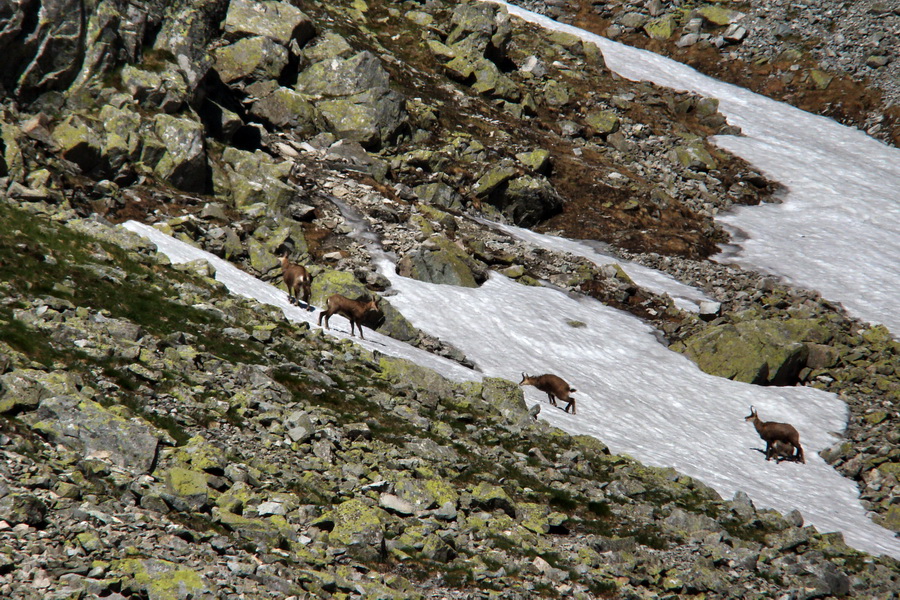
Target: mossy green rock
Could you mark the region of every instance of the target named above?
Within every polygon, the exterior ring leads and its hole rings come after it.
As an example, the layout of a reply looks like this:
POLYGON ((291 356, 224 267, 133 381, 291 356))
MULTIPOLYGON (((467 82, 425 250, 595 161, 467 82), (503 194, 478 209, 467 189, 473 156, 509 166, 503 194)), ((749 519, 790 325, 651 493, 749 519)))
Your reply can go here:
POLYGON ((358 499, 352 499, 339 504, 313 524, 333 523, 333 528, 329 535, 329 543, 345 546, 350 554, 360 560, 374 560, 380 556, 385 526, 390 520, 389 514, 381 508, 370 506, 358 499))
POLYGON ((502 487, 485 482, 481 482, 471 492, 472 500, 473 504, 487 510, 501 509, 512 518, 516 518, 516 507, 514 502, 502 487))
POLYGON ((618 117, 611 111, 595 111, 588 114, 585 119, 585 123, 593 129, 596 133, 605 134, 610 134, 616 132, 619 128, 620 123, 618 117))
POLYGON ((291 129, 295 134, 303 136, 310 135, 318 131, 321 118, 314 105, 303 95, 289 88, 279 87, 274 91, 253 103, 250 109, 252 114, 265 120, 273 126, 291 129))
POLYGON ((157 175, 172 185, 184 191, 201 192, 205 190, 207 178, 207 162, 203 124, 195 117, 179 117, 162 114, 156 116, 154 123, 155 132, 166 151, 154 168, 157 175))
POLYGON ((381 370, 381 377, 393 383, 403 384, 413 381, 423 389, 428 391, 439 397, 452 397, 456 389, 454 384, 431 369, 419 365, 406 359, 383 356, 378 363, 381 370))
POLYGON ((482 398, 487 402, 499 410, 502 415, 513 422, 517 422, 529 419, 528 409, 524 399, 524 392, 518 385, 506 379, 490 377, 485 377, 482 382, 482 398))
POLYGON ((340 138, 358 142, 366 148, 375 149, 384 145, 393 139, 398 131, 407 121, 404 98, 399 94, 386 88, 374 88, 357 94, 333 99, 319 101, 315 104, 330 131, 340 138))
POLYGON ((413 190, 417 197, 423 202, 452 210, 463 210, 462 196, 455 190, 447 184, 440 182, 436 182, 417 186, 413 190))
POLYGON ((536 173, 546 174, 550 169, 550 152, 543 149, 537 149, 533 151, 515 154, 517 160, 528 169, 536 173))
POLYGON ((231 198, 237 207, 246 207, 259 203, 265 203, 276 212, 286 208, 296 194, 296 190, 286 182, 290 174, 291 164, 286 161, 278 161, 262 151, 249 152, 229 147, 223 152, 222 159, 224 166, 213 171, 213 188, 218 195, 231 198))
POLYGON ((717 161, 707 149, 700 143, 679 146, 674 149, 675 160, 682 166, 686 168, 703 171, 716 169, 718 165, 717 161))
POLYGON ((808 331, 809 320, 794 323, 777 321, 754 320, 711 327, 673 346, 674 350, 682 352, 696 362, 703 371, 738 381, 758 384, 791 385, 796 383, 797 374, 805 366, 809 348, 801 341, 807 336, 799 332, 808 331))
POLYGON ((708 5, 700 7, 698 13, 706 20, 715 25, 722 26, 728 25, 741 16, 741 13, 725 8, 713 5, 708 5))
POLYGON ((233 44, 219 48, 214 51, 216 72, 224 83, 231 83, 242 79, 251 80, 260 80, 277 79, 288 62, 288 52, 286 48, 267 37, 257 36, 242 39, 233 44))
POLYGON ((197 572, 168 561, 153 559, 126 559, 113 564, 113 570, 123 573, 134 582, 135 586, 146 594, 149 600, 187 600, 215 594, 216 588, 197 572))
POLYGON ((487 196, 501 186, 505 184, 517 174, 518 170, 511 166, 500 166, 492 169, 485 173, 474 185, 472 190, 475 195, 480 196, 487 196))
POLYGON ((89 171, 98 165, 100 160, 102 144, 102 139, 97 125, 78 115, 71 115, 53 129, 51 136, 52 141, 59 149, 61 155, 66 159, 75 163, 84 171, 89 171))
POLYGON ((511 180, 504 189, 490 196, 488 200, 508 218, 517 225, 524 227, 531 227, 557 213, 562 209, 562 199, 549 181, 541 176, 534 177, 529 175, 524 175, 511 180))
POLYGON ((146 421, 136 418, 125 418, 114 413, 95 402, 73 396, 56 396, 41 400, 38 409, 19 417, 52 441, 63 445, 84 457, 100 452, 114 464, 132 473, 139 474, 147 473, 154 463, 161 435, 146 421))
POLYGON ((314 35, 315 31, 312 21, 306 14, 287 2, 268 1, 258 2, 250 0, 231 0, 223 25, 226 34, 237 35, 265 36, 286 47, 293 39, 302 47, 314 35))
POLYGON ((436 284, 453 285, 464 287, 478 287, 478 283, 472 268, 468 254, 463 250, 442 236, 436 236, 429 238, 428 243, 421 246, 417 250, 406 255, 398 262, 398 273, 403 276, 436 284))
POLYGON ((671 38, 674 33, 677 24, 673 15, 666 15, 661 17, 653 19, 644 24, 643 29, 650 38, 663 41, 671 38))
POLYGON ((228 463, 224 450, 211 444, 202 436, 191 437, 186 445, 179 448, 175 454, 175 460, 195 470, 219 474, 223 472, 228 463))
POLYGON ((173 467, 167 471, 165 479, 169 489, 193 510, 200 510, 209 503, 209 490, 207 484, 207 475, 201 472, 180 467, 173 467))

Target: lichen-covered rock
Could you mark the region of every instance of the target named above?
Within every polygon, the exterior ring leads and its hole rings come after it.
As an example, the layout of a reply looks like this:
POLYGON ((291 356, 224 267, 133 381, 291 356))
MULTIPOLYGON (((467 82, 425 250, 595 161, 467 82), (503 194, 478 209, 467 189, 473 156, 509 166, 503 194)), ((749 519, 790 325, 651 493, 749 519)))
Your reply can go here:
POLYGON ((10 525, 25 524, 32 526, 41 526, 45 521, 48 508, 45 503, 35 496, 30 494, 10 494, 0 498, 0 520, 5 521, 10 525))
POLYGON ((428 204, 433 205, 452 210, 463 210, 463 198, 458 192, 448 185, 440 182, 419 185, 412 190, 420 200, 428 204))
POLYGON ((447 44, 454 47, 458 52, 471 58, 490 58, 498 62, 506 60, 512 31, 509 16, 506 9, 492 3, 465 2, 455 6, 450 23, 450 32, 447 37, 447 44))
POLYGON ((643 25, 643 29, 650 38, 658 40, 668 40, 674 33, 677 23, 675 17, 671 15, 665 15, 658 18, 652 19, 643 25))
POLYGON ((294 39, 301 47, 314 36, 315 31, 311 18, 288 2, 270 1, 255 2, 250 0, 231 0, 223 25, 225 33, 235 37, 245 35, 267 37, 284 46, 288 46, 294 39))
POLYGON ((165 17, 162 21, 160 29, 154 40, 154 49, 171 54, 186 80, 188 89, 193 90, 197 88, 213 64, 213 60, 208 51, 210 41, 219 34, 221 21, 225 17, 229 0, 194 0, 183 3, 169 3, 163 6, 165 10, 165 17))
POLYGON ((516 506, 514 502, 502 487, 485 482, 481 482, 471 491, 472 501, 473 505, 489 510, 499 509, 503 511, 512 518, 516 518, 516 506))
POLYGON ((79 115, 70 115, 52 130, 51 136, 54 143, 64 158, 77 164, 83 172, 87 172, 98 166, 101 157, 102 139, 96 124, 79 115))
POLYGON ((375 88, 359 93, 338 98, 318 101, 316 106, 327 125, 328 130, 341 138, 358 142, 366 148, 377 149, 391 142, 406 124, 407 120, 404 98, 395 91, 383 88, 375 88))
POLYGON ((266 37, 258 36, 239 40, 233 44, 216 49, 214 54, 215 58, 215 69, 222 81, 226 83, 231 83, 241 80, 262 80, 277 79, 288 62, 288 52, 286 48, 266 37))
POLYGON ((304 96, 289 88, 279 87, 274 91, 254 102, 250 109, 251 114, 263 119, 271 125, 290 130, 300 136, 307 136, 313 134, 319 130, 320 116, 314 105, 307 100, 304 96))
POLYGON ((84 48, 83 43, 87 21, 84 3, 77 0, 62 0, 51 3, 16 3, 3 8, 3 34, 0 38, 0 50, 5 58, 0 65, 0 83, 14 96, 28 102, 41 93, 53 90, 63 90, 75 79, 82 64, 84 48))
POLYGON ((531 227, 557 213, 562 209, 562 200, 555 188, 545 178, 525 175, 515 178, 504 187, 499 188, 489 195, 488 201, 497 208, 509 219, 515 224, 525 227, 531 227))
POLYGON ((200 511, 209 504, 209 490, 207 484, 207 475, 198 471, 181 467, 173 467, 165 473, 166 484, 174 497, 175 508, 184 511, 200 511))
POLYGON ((238 208, 246 207, 259 203, 266 203, 273 211, 280 211, 286 208, 297 194, 295 188, 286 182, 289 176, 291 165, 286 161, 278 161, 263 151, 248 152, 228 146, 221 157, 225 167, 213 170, 213 187, 218 195, 231 199, 238 208))
POLYGON ((433 236, 415 251, 404 256, 397 264, 398 273, 403 276, 433 283, 466 287, 478 287, 479 281, 470 263, 471 259, 466 252, 442 236, 433 236))
POLYGON ((547 174, 550 169, 550 152, 543 149, 537 149, 529 152, 524 152, 516 154, 516 158, 521 164, 534 173, 543 174, 547 174))
POLYGON ((497 409, 505 417, 513 422, 520 422, 529 420, 528 408, 525 402, 523 390, 516 384, 506 379, 489 377, 485 377, 482 382, 482 398, 497 409))
POLYGON ((48 372, 31 369, 22 369, 3 374, 0 378, 0 413, 16 412, 24 410, 31 410, 37 408, 41 400, 54 396, 78 394, 79 381, 70 374, 65 372, 48 372))
POLYGON ((170 561, 155 559, 126 559, 118 562, 113 565, 114 570, 124 574, 126 578, 132 580, 136 588, 148 596, 148 600, 186 600, 200 598, 213 597, 217 591, 216 587, 204 578, 200 573, 170 561))
POLYGON ((313 524, 320 526, 328 524, 333 526, 328 538, 330 543, 346 547, 350 555, 359 560, 375 560, 382 556, 382 546, 384 539, 385 525, 390 522, 390 516, 381 508, 369 506, 360 499, 352 499, 339 504, 317 520, 313 524))
POLYGON ((58 396, 42 400, 37 410, 19 417, 54 442, 65 446, 85 457, 95 455, 104 456, 112 463, 134 474, 148 473, 155 462, 159 440, 162 436, 150 425, 141 419, 135 418, 128 419, 111 412, 95 402, 73 396, 58 396))
POLYGON ((166 151, 154 168, 158 176, 172 185, 185 191, 200 192, 206 190, 207 176, 207 160, 203 125, 198 119, 161 114, 155 117, 155 132, 166 151))
POLYGON ((585 123, 597 133, 605 135, 615 133, 619 128, 620 123, 618 118, 613 111, 595 111, 588 114, 585 118, 585 123))
POLYGON ((704 171, 716 169, 718 167, 718 163, 711 153, 700 142, 687 145, 682 145, 677 147, 672 151, 674 156, 674 161, 686 168, 704 171))
POLYGON ((805 365, 809 350, 802 340, 808 336, 806 322, 799 324, 802 334, 798 335, 798 324, 791 325, 790 322, 753 320, 711 327, 672 346, 674 350, 682 352, 696 362, 701 369, 708 373, 748 383, 780 385, 792 385, 796 382, 798 373, 805 365))
POLYGON ((150 108, 160 108, 166 112, 173 113, 180 109, 190 96, 190 92, 181 72, 169 64, 165 70, 151 70, 141 69, 132 65, 127 65, 122 68, 121 73, 122 84, 129 94, 143 106, 150 108))
POLYGON ((102 148, 102 156, 109 166, 112 173, 117 173, 128 164, 138 160, 140 156, 142 141, 140 134, 141 118, 136 111, 105 105, 100 112, 100 118, 105 131, 102 148))

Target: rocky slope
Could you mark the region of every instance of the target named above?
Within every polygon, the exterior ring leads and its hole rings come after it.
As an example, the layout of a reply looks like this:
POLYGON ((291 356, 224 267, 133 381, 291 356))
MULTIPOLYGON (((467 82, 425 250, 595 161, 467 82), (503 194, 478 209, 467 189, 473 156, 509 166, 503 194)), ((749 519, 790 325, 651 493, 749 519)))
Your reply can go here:
MULTIPOLYGON (((744 496, 724 501, 700 482, 608 453, 601 441, 573 438, 529 417, 517 386, 500 379, 464 385, 286 323, 276 310, 226 296, 204 262, 175 269, 139 240, 112 225, 130 218, 148 222, 271 280, 280 276, 279 254, 286 250, 314 274, 313 306, 334 291, 354 296, 387 291, 359 229, 370 231, 407 276, 444 284, 477 286, 493 269, 529 285, 552 285, 590 295, 645 318, 707 371, 750 382, 812 385, 840 393, 852 410, 847 438, 825 457, 859 484, 875 520, 900 531, 897 435, 900 347, 884 329, 858 323, 818 295, 705 260, 726 237, 712 217, 736 203, 768 202, 778 186, 706 142, 706 135, 730 130, 712 100, 622 81, 607 71, 596 47, 524 26, 485 3, 269 2, 211 0, 83 3, 71 0, 53 20, 37 18, 44 6, 29 2, 2 16, 0 44, 18 58, 3 65, 2 170, 6 198, 0 216, 0 428, 4 460, 0 478, 0 594, 10 597, 516 597, 783 596, 889 596, 900 578, 897 561, 868 557, 804 526, 801 515, 756 510, 744 496), (616 251, 702 287, 722 305, 697 318, 633 284, 620 270, 529 247, 471 217, 482 216, 609 242, 616 251), (725 364, 710 361, 708 347, 730 348, 725 364)), ((382 316, 370 326, 468 365, 459 350, 413 329, 385 296, 382 316)))

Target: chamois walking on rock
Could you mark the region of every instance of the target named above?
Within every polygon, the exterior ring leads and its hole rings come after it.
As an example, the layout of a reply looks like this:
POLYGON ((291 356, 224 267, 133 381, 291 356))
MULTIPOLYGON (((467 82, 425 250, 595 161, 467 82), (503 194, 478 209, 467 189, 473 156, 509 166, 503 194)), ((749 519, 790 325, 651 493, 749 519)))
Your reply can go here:
POLYGON ((378 304, 381 299, 376 296, 367 301, 359 300, 351 300, 339 294, 334 294, 327 299, 326 304, 326 308, 319 314, 318 323, 320 327, 324 316, 326 330, 330 329, 329 324, 330 317, 335 314, 339 314, 349 319, 351 326, 351 336, 354 336, 354 326, 359 330, 360 338, 364 339, 362 324, 367 314, 380 310, 378 304))
POLYGON ((766 442, 766 461, 770 460, 774 455, 778 462, 778 456, 784 456, 786 460, 794 460, 805 464, 804 452, 799 440, 799 432, 791 424, 776 422, 765 422, 760 419, 755 409, 750 405, 751 414, 744 419, 752 422, 761 438, 766 442), (785 446, 791 447, 790 452, 785 452, 785 446))
POLYGON ((288 253, 285 251, 280 258, 283 274, 283 278, 288 294, 290 302, 299 306, 298 296, 299 294, 307 308, 311 308, 310 302, 312 277, 303 265, 291 263, 288 258, 288 253))
POLYGON ((568 403, 564 410, 567 412, 571 409, 572 414, 576 414, 575 399, 570 397, 570 394, 577 391, 561 378, 552 374, 546 374, 538 376, 529 376, 522 372, 522 380, 519 385, 531 385, 548 394, 549 401, 553 406, 557 406, 556 399, 563 401, 568 403))

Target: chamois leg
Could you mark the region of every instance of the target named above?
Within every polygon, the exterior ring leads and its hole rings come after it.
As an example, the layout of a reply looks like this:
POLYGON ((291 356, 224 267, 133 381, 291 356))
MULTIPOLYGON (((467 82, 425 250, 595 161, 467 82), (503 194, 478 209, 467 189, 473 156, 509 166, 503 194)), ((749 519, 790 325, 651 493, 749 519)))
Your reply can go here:
POLYGON ((805 464, 805 459, 804 452, 802 446, 798 443, 794 444, 796 448, 797 452, 797 460, 800 462, 805 464))
POLYGON ((548 395, 549 403, 553 405, 553 406, 557 406, 556 400, 553 394, 552 393, 548 393, 548 395))
POLYGON ((329 324, 329 320, 331 315, 326 311, 324 311, 319 315, 318 324, 320 326, 322 326, 323 317, 324 317, 325 325, 325 329, 330 329, 329 324))
POLYGON ((568 413, 570 408, 572 409, 571 411, 573 415, 576 414, 575 404, 575 400, 574 399, 570 399, 564 411, 568 413))

